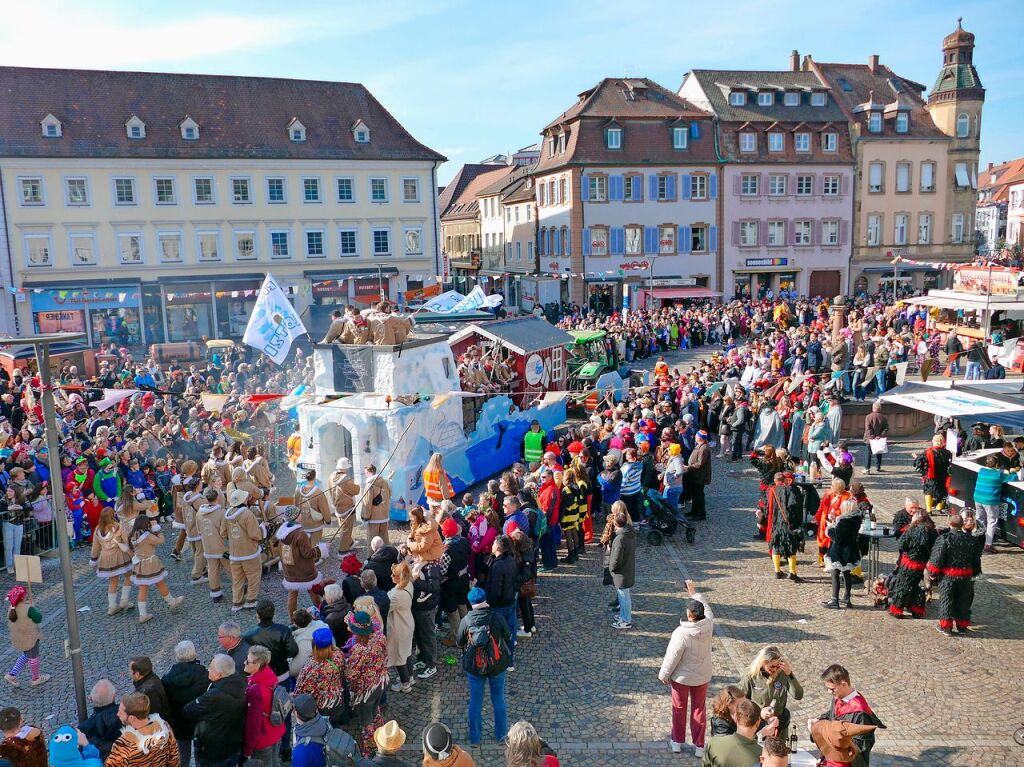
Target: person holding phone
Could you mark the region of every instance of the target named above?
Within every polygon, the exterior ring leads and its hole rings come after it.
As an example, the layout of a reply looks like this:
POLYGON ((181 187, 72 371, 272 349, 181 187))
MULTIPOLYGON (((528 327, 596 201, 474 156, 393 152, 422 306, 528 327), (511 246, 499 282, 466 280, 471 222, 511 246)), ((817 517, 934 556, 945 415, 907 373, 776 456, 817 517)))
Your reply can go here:
POLYGON ((791 717, 787 706, 790 695, 797 701, 803 699, 804 689, 795 676, 789 662, 775 645, 764 646, 751 663, 746 674, 740 679, 739 686, 743 693, 762 709, 769 709, 767 718, 762 711, 762 720, 769 723, 772 716, 777 717, 779 732, 788 732, 791 717))

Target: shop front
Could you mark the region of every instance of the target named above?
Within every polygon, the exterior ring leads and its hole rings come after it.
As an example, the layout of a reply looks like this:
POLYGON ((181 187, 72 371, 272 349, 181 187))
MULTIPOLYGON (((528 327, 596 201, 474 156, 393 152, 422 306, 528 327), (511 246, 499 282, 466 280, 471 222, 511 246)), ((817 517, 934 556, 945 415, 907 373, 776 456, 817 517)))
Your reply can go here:
MULTIPOLYGON (((400 277, 396 267, 390 266, 379 268, 356 269, 341 271, 308 271, 303 274, 310 282, 312 293, 312 305, 317 306, 342 306, 351 304, 364 308, 383 299, 396 301, 400 277)), ((413 300, 409 295, 423 289, 423 282, 418 278, 407 278, 403 297, 407 302, 413 300)))
MULTIPOLYGON (((163 327, 166 331, 163 335, 169 342, 192 341, 204 338, 213 339, 237 339, 242 337, 250 315, 254 307, 263 278, 250 275, 231 280, 176 282, 161 285, 163 300, 163 327)), ((161 335, 158 330, 147 325, 147 331, 154 337, 161 335)), ((148 323, 151 315, 148 310, 146 315, 148 323)))
POLYGON ((562 302, 562 281, 559 277, 537 276, 524 276, 519 278, 519 307, 524 312, 531 312, 538 304, 542 309, 548 304, 557 304, 562 302))
POLYGON ((922 265, 902 265, 896 270, 891 264, 863 266, 859 268, 854 264, 854 294, 858 295, 877 292, 887 295, 895 295, 900 298, 942 288, 945 284, 943 271, 922 265))
POLYGON ((640 306, 658 308, 679 305, 685 306, 699 304, 720 300, 722 296, 720 292, 711 290, 708 286, 708 277, 686 277, 682 278, 664 278, 654 279, 652 284, 645 283, 637 289, 637 300, 640 306))
POLYGON ((26 286, 30 291, 30 305, 35 333, 68 332, 86 333, 90 347, 113 344, 137 349, 146 343, 141 317, 140 287, 137 283, 129 285, 117 285, 106 287, 33 289, 26 286))

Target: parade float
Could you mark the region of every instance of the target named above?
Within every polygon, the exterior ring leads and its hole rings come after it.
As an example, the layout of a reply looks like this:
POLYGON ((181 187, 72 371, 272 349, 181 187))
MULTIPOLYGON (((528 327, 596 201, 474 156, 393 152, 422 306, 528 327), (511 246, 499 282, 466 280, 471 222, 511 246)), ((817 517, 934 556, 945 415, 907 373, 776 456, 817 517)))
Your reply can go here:
POLYGON ((573 339, 543 320, 531 316, 464 326, 450 341, 448 335, 414 335, 399 346, 322 344, 314 345, 315 396, 297 407, 302 445, 297 467, 315 469, 319 478, 329 477, 340 457, 351 459, 353 476, 360 481, 367 466, 372 465, 392 484, 392 519, 405 522, 407 506, 423 502, 422 470, 433 453, 440 452, 456 493, 520 461, 522 437, 535 418, 549 432, 566 420, 565 368, 562 362, 563 347, 573 339), (478 374, 486 372, 486 383, 478 374))

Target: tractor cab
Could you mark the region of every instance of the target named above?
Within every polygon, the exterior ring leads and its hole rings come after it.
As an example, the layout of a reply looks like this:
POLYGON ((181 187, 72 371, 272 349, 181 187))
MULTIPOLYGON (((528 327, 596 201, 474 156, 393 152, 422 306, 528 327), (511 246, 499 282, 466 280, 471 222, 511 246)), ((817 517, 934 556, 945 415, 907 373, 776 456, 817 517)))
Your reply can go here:
POLYGON ((569 330, 574 342, 565 346, 568 353, 568 380, 570 389, 581 390, 593 386, 602 375, 619 369, 620 362, 615 341, 603 330, 569 330))

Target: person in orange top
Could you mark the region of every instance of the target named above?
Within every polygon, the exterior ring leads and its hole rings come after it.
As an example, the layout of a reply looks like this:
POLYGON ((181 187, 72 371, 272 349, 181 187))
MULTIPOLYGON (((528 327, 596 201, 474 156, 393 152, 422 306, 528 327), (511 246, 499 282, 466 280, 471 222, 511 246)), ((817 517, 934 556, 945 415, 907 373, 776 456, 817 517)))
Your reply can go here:
POLYGON ((431 457, 422 474, 423 483, 428 506, 433 512, 443 501, 454 497, 454 492, 449 478, 442 465, 442 455, 435 452, 431 457))
POLYGON ((824 555, 828 550, 831 540, 827 532, 827 528, 831 521, 840 516, 840 506, 843 501, 852 498, 846 487, 846 483, 840 479, 833 479, 830 491, 822 496, 815 518, 817 525, 818 567, 824 568, 824 555))

